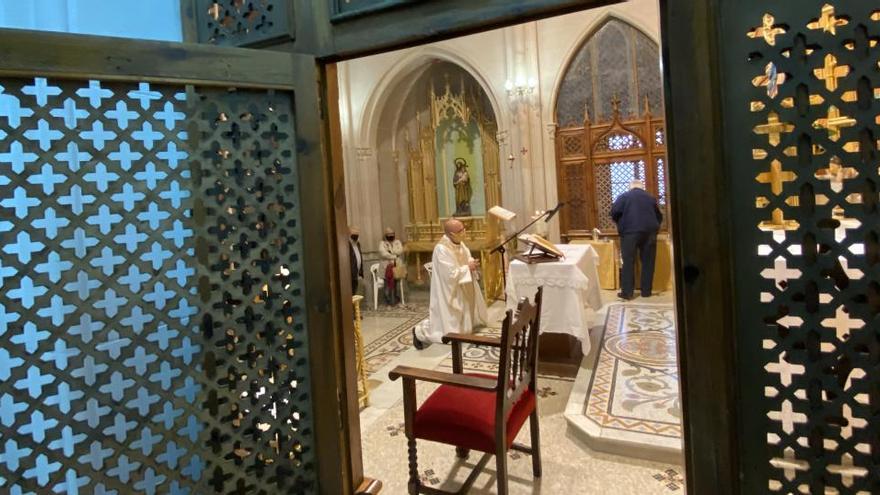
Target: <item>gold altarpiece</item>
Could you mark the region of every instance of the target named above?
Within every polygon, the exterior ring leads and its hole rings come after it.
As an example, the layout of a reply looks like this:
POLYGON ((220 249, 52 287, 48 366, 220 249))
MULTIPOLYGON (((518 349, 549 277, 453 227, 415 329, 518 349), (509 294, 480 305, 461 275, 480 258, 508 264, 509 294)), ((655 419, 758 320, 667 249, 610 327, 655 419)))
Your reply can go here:
MULTIPOLYGON (((410 254, 410 262, 415 264, 414 277, 417 283, 425 282, 423 263, 430 261, 433 248, 443 235, 443 224, 452 214, 442 212, 438 190, 449 188, 448 177, 438 177, 438 167, 452 167, 454 158, 438 150, 438 130, 450 120, 456 120, 466 125, 475 124, 479 132, 482 173, 482 192, 484 209, 502 203, 499 170, 499 150, 496 119, 485 104, 479 100, 479 92, 468 87, 462 79, 457 92, 453 90, 447 80, 443 91, 438 93, 432 85, 429 96, 428 115, 416 112, 416 137, 412 140, 408 132, 404 132, 406 167, 409 199, 409 222, 406 226, 407 250, 410 254)), ((487 299, 499 298, 503 293, 502 270, 499 257, 488 252, 498 244, 501 233, 499 222, 484 212, 478 214, 455 217, 464 223, 467 231, 465 242, 480 261, 484 293, 487 299)))

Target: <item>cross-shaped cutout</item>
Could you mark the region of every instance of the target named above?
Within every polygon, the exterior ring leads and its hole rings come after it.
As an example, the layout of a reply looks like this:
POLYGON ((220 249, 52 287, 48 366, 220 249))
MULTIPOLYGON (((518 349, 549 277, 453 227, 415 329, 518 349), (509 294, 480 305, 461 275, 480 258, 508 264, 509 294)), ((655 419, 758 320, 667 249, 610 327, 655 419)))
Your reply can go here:
POLYGON ((781 385, 787 387, 791 385, 793 376, 798 375, 802 375, 806 369, 803 365, 790 364, 785 358, 785 352, 781 352, 779 356, 778 361, 769 363, 764 368, 769 373, 778 374, 781 385))
POLYGON ((858 171, 854 168, 844 166, 839 157, 834 156, 830 159, 828 168, 819 169, 814 175, 817 179, 830 181, 830 186, 833 191, 838 193, 842 191, 843 187, 844 181, 858 177, 858 171))
POLYGON ((797 458, 794 451, 791 447, 786 447, 782 458, 777 457, 770 460, 770 464, 777 469, 782 469, 786 478, 790 481, 794 480, 797 475, 797 471, 809 471, 809 462, 797 458))
POLYGON ((794 425, 798 423, 800 424, 804 424, 808 422, 806 414, 795 412, 790 400, 786 399, 782 403, 781 407, 779 411, 771 411, 766 415, 773 420, 782 423, 782 428, 785 433, 791 435, 794 431, 794 425))
POLYGON ((848 258, 842 256, 838 257, 841 268, 849 280, 858 280, 862 278, 864 274, 861 270, 854 268, 848 268, 848 258))
POLYGON ((861 319, 851 318, 842 305, 837 308, 836 313, 834 318, 827 318, 822 320, 821 325, 826 328, 831 328, 835 329, 838 340, 843 341, 847 340, 850 334, 850 330, 856 330, 864 327, 865 322, 861 319))
POLYGON ((779 196, 782 192, 784 183, 793 181, 798 177, 794 172, 782 170, 782 164, 777 160, 773 160, 770 165, 770 168, 768 172, 764 172, 756 176, 756 181, 765 184, 769 183, 773 194, 779 196))
POLYGON ((215 2, 211 6, 208 10, 208 15, 215 21, 220 20, 220 15, 222 11, 221 7, 219 3, 215 2))
POLYGON ((800 277, 801 271, 797 269, 791 269, 787 267, 787 262, 786 258, 780 256, 775 259, 773 268, 766 268, 761 272, 761 276, 767 279, 771 279, 775 281, 777 286, 781 289, 784 288, 782 284, 800 277))
POLYGON ((851 487, 854 482, 854 478, 858 477, 860 478, 865 476, 870 472, 866 468, 855 465, 852 455, 848 453, 844 453, 841 457, 841 461, 840 464, 829 464, 827 467, 828 472, 832 474, 841 476, 842 484, 847 487, 851 487))
POLYGON ((771 62, 766 65, 764 73, 765 74, 754 77, 752 82, 755 87, 766 87, 767 95, 772 99, 778 95, 778 87, 786 82, 786 73, 778 73, 776 66, 771 62))
POLYGON ((807 27, 812 30, 822 29, 824 31, 836 36, 836 28, 844 26, 848 24, 848 20, 836 17, 835 12, 835 7, 829 4, 825 4, 821 9, 820 16, 818 19, 812 22, 808 23, 807 27))
POLYGON ((836 91, 838 87, 838 80, 848 76, 850 72, 850 67, 846 65, 838 65, 838 60, 834 55, 829 53, 824 57, 824 66, 813 69, 813 72, 816 78, 824 81, 828 91, 836 91))
POLYGON ((851 406, 847 404, 843 404, 842 407, 843 416, 846 421, 846 425, 841 428, 840 434, 842 438, 847 439, 852 438, 855 429, 864 429, 869 423, 863 418, 854 416, 851 406))
POLYGON ((799 223, 794 220, 786 220, 783 211, 777 207, 771 214, 771 219, 760 222, 759 229, 766 231, 774 231, 787 230, 791 231, 799 229, 799 223))
POLYGON ((838 227, 834 229, 835 241, 839 243, 844 241, 847 236, 847 230, 856 229, 861 226, 861 222, 854 218, 845 217, 845 210, 838 205, 837 205, 832 208, 832 219, 838 221, 839 223, 838 227))
POLYGON ((839 109, 833 105, 828 108, 827 117, 818 119, 813 123, 813 127, 817 129, 827 129, 829 139, 835 142, 839 140, 841 136, 841 129, 856 126, 857 120, 847 116, 842 116, 839 109))
POLYGON ((791 133, 794 129, 795 125, 781 122, 777 113, 773 112, 769 112, 767 123, 755 126, 754 131, 756 134, 768 136, 769 145, 776 146, 780 143, 782 133, 791 133))
POLYGON ((783 34, 787 31, 778 25, 774 25, 775 17, 769 13, 765 13, 762 18, 762 25, 749 32, 748 37, 753 39, 761 37, 771 46, 775 46, 776 42, 776 36, 783 34))

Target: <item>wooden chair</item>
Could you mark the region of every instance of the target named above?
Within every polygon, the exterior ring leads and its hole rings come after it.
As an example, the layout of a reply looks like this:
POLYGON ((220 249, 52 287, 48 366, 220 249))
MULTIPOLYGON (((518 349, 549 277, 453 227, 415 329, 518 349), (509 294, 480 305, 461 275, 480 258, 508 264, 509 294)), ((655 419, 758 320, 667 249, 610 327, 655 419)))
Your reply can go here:
POLYGON ((453 373, 398 366, 388 374, 392 380, 403 378, 405 432, 408 443, 409 467, 408 494, 439 494, 452 493, 421 485, 417 463, 416 439, 427 440, 455 446, 458 457, 467 458, 470 449, 485 453, 457 493, 466 493, 491 456, 495 455, 499 495, 508 494, 507 465, 507 453, 510 448, 532 455, 533 476, 541 477, 536 377, 542 291, 539 287, 533 305, 524 297, 519 303, 515 318, 512 311, 508 311, 504 320, 500 339, 484 336, 450 333, 443 337, 443 343, 452 343, 453 373), (463 374, 462 349, 463 344, 500 347, 499 375, 495 376, 482 374, 463 374), (421 406, 416 407, 416 380, 442 384, 421 406), (529 448, 513 442, 527 418, 530 422, 531 441, 529 448))

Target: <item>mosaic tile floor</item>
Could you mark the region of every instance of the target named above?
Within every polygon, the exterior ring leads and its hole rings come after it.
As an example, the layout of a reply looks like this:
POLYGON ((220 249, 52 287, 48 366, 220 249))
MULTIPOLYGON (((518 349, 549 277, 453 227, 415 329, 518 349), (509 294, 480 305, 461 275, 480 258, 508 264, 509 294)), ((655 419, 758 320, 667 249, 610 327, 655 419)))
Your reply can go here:
POLYGON ((565 417, 585 437, 585 441, 596 449, 664 461, 677 460, 681 454, 681 418, 674 320, 674 310, 671 304, 634 303, 612 304, 607 307, 607 319, 602 331, 597 356, 588 356, 590 366, 583 366, 574 386, 565 417))
MULTIPOLYGON (((594 451, 588 448, 570 434, 563 413, 573 382, 539 377, 539 402, 543 471, 543 478, 532 478, 531 460, 528 455, 515 452, 508 453, 509 484, 510 494, 580 494, 607 493, 617 495, 664 495, 685 493, 683 471, 679 466, 617 456, 594 451)), ((384 486, 382 493, 397 495, 406 493, 407 471, 407 448, 403 428, 402 405, 388 410, 362 432, 365 475, 382 480, 384 486)), ((457 461, 452 447, 430 442, 418 441, 419 470, 423 482, 430 487, 456 491, 480 457, 475 453, 465 462, 457 461)), ((496 494, 494 461, 490 461, 468 493, 475 494, 496 494)), ((437 386, 430 384, 419 384, 416 389, 419 402, 423 401, 437 386)), ((529 435, 527 423, 516 440, 521 443, 528 444, 529 435)))
MULTIPOLYGON (((684 493, 683 469, 676 458, 666 462, 658 462, 623 456, 598 451, 586 444, 579 431, 566 420, 569 399, 576 387, 581 386, 580 410, 584 408, 587 385, 569 380, 541 375, 539 379, 539 404, 544 472, 543 479, 533 480, 529 456, 511 452, 509 464, 511 494, 600 493, 642 495, 684 493)), ((366 335, 367 359, 377 366, 370 377, 371 405, 360 413, 365 475, 382 480, 385 486, 383 493, 406 494, 406 444, 404 434, 400 383, 387 381, 387 372, 398 364, 448 371, 452 369, 449 346, 433 345, 420 352, 411 347, 410 321, 393 320, 405 317, 390 311, 374 323, 386 323, 386 331, 366 335)), ((431 487, 456 490, 478 458, 476 454, 463 463, 457 461, 451 448, 438 444, 419 442, 419 468, 423 481, 431 487)), ((481 348, 466 348, 464 355, 465 370, 491 372, 497 369, 497 354, 481 348)), ((495 493, 494 465, 491 461, 469 493, 482 494, 495 493)), ((491 334, 499 332, 504 306, 497 304, 490 307, 490 326, 478 333, 491 334)), ((598 349, 605 318, 605 310, 595 316, 595 326, 590 330, 594 349, 598 349)), ((429 384, 419 384, 417 391, 420 402, 436 387, 429 384)), ((585 358, 582 370, 590 371, 597 356, 595 352, 585 358)), ((527 424, 518 440, 528 444, 527 424)), ((608 303, 615 302, 614 293, 602 293, 608 303)), ((650 301, 670 299, 654 297, 650 301)))

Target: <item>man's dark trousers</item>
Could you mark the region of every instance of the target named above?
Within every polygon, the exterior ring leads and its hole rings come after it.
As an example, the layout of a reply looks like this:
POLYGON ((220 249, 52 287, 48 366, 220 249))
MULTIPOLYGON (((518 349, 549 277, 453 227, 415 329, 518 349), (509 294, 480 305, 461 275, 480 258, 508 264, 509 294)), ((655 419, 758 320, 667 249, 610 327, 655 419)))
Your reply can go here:
POLYGON ((621 278, 621 291, 624 296, 632 296, 634 292, 634 279, 636 251, 639 251, 641 266, 641 295, 646 298, 651 296, 656 253, 656 232, 635 232, 621 235, 621 253, 622 257, 621 278))

